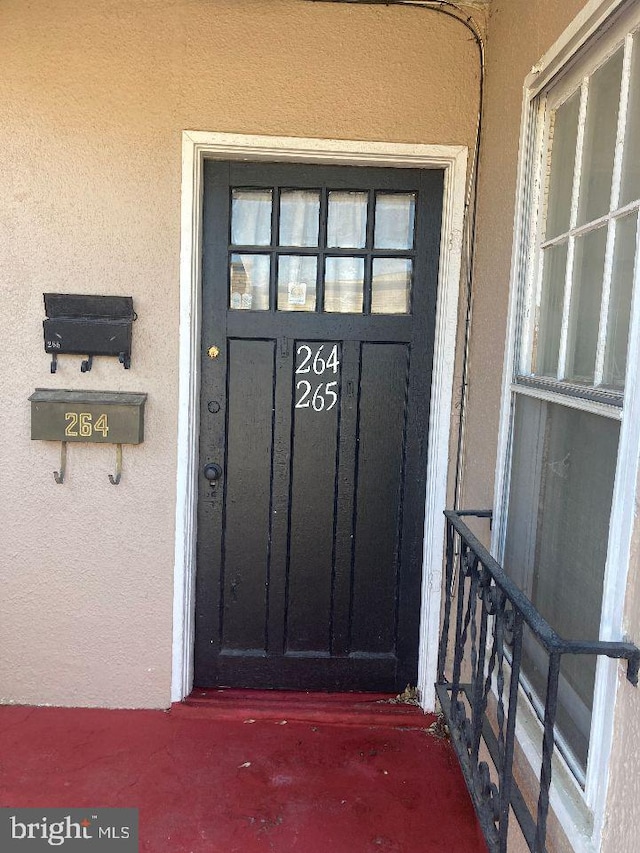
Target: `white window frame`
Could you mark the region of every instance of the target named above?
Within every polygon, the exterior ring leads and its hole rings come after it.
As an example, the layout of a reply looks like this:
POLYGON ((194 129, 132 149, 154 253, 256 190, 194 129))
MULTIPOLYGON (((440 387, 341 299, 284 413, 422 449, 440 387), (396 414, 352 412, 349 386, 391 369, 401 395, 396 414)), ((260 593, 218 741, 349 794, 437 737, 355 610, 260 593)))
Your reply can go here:
MULTIPOLYGON (((591 0, 526 78, 524 86, 509 304, 495 487, 496 495, 491 549, 494 555, 501 560, 505 542, 511 454, 514 376, 528 373, 537 290, 540 286, 537 263, 544 184, 543 162, 548 106, 547 92, 553 85, 553 100, 558 103, 585 73, 598 66, 613 52, 612 45, 640 21, 640 5, 634 0, 591 0)), ((597 401, 575 397, 562 397, 563 404, 621 420, 617 468, 612 504, 609 544, 605 570, 600 636, 603 641, 624 639, 623 614, 633 529, 640 440, 640 263, 636 262, 623 409, 597 401)), ((624 668, 619 662, 602 658, 598 661, 592 718, 590 749, 584 789, 580 786, 564 761, 556 757, 550 803, 575 850, 588 853, 599 850, 604 823, 616 698, 624 668)), ((540 724, 522 693, 516 735, 536 774, 540 765, 540 724)), ((518 391, 543 400, 559 401, 556 391, 538 382, 528 387, 518 386, 518 391)), ((602 344, 600 340, 598 366, 602 365, 602 344)), ((611 263, 611 249, 608 245, 606 263, 611 263)), ((623 74, 629 72, 627 60, 623 74)), ((614 168, 620 168, 620 156, 614 168)), ((629 212, 639 205, 629 205, 629 212)))

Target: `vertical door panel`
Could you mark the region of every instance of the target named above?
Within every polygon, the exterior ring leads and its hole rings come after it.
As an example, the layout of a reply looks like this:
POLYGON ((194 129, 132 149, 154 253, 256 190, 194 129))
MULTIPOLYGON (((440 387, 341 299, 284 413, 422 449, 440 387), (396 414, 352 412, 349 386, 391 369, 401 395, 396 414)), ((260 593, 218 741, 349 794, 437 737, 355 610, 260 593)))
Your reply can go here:
POLYGON ((338 395, 340 374, 322 365, 333 349, 333 343, 298 342, 296 348, 292 456, 292 476, 287 614, 287 652, 330 652, 330 620, 333 564, 336 467, 339 407, 332 393, 327 393, 327 384, 332 383, 329 390, 338 395))
POLYGON ((274 357, 275 347, 274 341, 230 340, 229 345, 228 370, 228 409, 229 425, 227 443, 224 550, 224 597, 222 643, 224 649, 266 649, 265 625, 266 595, 269 564, 271 483, 273 432, 274 357))
POLYGON ((351 652, 393 653, 395 649, 396 591, 400 538, 406 399, 409 360, 407 346, 394 344, 363 344, 359 411, 355 540, 351 637, 351 652))

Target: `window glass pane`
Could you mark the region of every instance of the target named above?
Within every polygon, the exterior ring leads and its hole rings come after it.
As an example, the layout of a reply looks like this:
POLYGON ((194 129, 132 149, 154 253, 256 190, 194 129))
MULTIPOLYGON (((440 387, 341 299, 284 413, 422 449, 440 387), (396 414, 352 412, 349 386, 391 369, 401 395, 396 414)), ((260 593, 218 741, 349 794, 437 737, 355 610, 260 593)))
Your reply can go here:
POLYGON ((364 259, 355 257, 330 257, 326 259, 324 293, 324 311, 329 312, 352 313, 362 313, 363 307, 364 259))
POLYGON ((232 189, 232 244, 252 246, 263 245, 269 245, 271 241, 271 219, 272 191, 261 189, 232 189))
POLYGON ((412 260, 404 258, 374 258, 372 272, 372 291, 371 312, 379 314, 408 314, 410 309, 410 295, 412 271, 412 260))
POLYGON ((374 247, 384 249, 412 249, 414 242, 415 193, 390 194, 390 193, 376 195, 375 220, 374 247))
POLYGON ((235 309, 260 310, 269 310, 270 255, 248 254, 232 254, 230 264, 230 308, 235 309))
POLYGON ((366 241, 367 210, 368 192, 359 192, 330 191, 328 197, 327 246, 331 248, 364 248, 366 241))
POLYGON ((607 230, 605 226, 576 239, 569 327, 566 378, 575 382, 592 384, 594 380, 596 353, 599 327, 607 230))
POLYGON ((558 372, 558 364, 567 258, 567 243, 548 247, 543 253, 543 274, 539 326, 536 338, 537 342, 533 360, 533 372, 538 375, 556 377, 558 372))
POLYGON ((640 32, 636 32, 633 39, 633 51, 631 71, 631 82, 625 136, 621 193, 620 204, 623 205, 640 197, 640 32))
POLYGON ((603 384, 618 390, 624 389, 631 304, 636 244, 637 214, 633 214, 618 221, 616 227, 613 269, 607 323, 607 332, 603 384))
POLYGON ((283 256, 279 257, 278 272, 278 310, 293 311, 314 311, 316 306, 316 292, 317 258, 308 256, 283 256))
POLYGON ((580 90, 555 110, 552 118, 551 131, 552 137, 548 184, 548 195, 546 217, 546 237, 551 238, 568 230, 570 225, 570 214, 574 169, 580 99, 580 90))
MULTIPOLYGON (((599 635, 603 583, 619 434, 618 421, 567 407, 517 395, 515 409, 512 466, 504 563, 506 569, 516 583, 531 599, 542 615, 560 635, 568 639, 597 640, 599 635)), ((582 766, 586 765, 596 662, 591 656, 566 656, 562 669, 557 726, 582 766)), ((546 671, 546 655, 529 634, 523 649, 523 672, 543 700, 546 671)))
POLYGON ((589 83, 583 157, 579 199, 578 224, 583 224, 609 212, 612 177, 622 70, 623 53, 621 49, 591 76, 589 83))
POLYGON ((283 246, 299 246, 312 247, 318 245, 320 195, 318 191, 308 190, 286 190, 281 192, 280 201, 279 243, 283 246))

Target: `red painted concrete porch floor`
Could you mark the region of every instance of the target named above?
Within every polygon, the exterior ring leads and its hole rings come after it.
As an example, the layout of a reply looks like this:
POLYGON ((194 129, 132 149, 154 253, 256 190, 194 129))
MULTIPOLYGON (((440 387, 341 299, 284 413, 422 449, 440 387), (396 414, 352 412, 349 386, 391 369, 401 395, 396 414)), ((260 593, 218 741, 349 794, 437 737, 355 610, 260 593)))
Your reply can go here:
POLYGON ((226 690, 195 693, 184 705, 174 705, 169 712, 0 706, 0 805, 11 807, 78 807, 115 806, 139 808, 140 850, 155 853, 388 853, 483 853, 486 849, 451 744, 425 731, 434 718, 424 716, 420 709, 388 703, 389 697, 357 694, 330 695, 226 690))

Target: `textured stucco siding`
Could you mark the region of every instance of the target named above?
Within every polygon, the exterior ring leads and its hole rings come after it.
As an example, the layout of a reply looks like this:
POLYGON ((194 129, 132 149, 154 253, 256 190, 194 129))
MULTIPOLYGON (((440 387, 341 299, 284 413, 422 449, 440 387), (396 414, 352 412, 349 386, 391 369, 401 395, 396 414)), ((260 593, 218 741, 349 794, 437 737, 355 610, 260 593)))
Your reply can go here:
POLYGON ((478 73, 475 47, 463 27, 443 16, 414 9, 343 6, 284 0, 4 0, 0 5, 0 314, 4 327, 3 378, 0 388, 2 518, 0 522, 0 701, 9 702, 120 706, 167 706, 170 696, 177 423, 181 136, 184 129, 422 143, 473 144, 478 73), (106 479, 116 463, 113 448, 76 444, 69 447, 67 482, 56 486, 51 473, 59 466, 59 444, 30 441, 28 395, 37 387, 148 391, 145 443, 124 449, 123 482, 116 488, 106 479), (139 318, 134 327, 132 369, 126 372, 113 359, 97 358, 90 374, 79 373, 80 358, 64 356, 54 377, 42 344, 43 293, 47 291, 132 295, 139 318))

